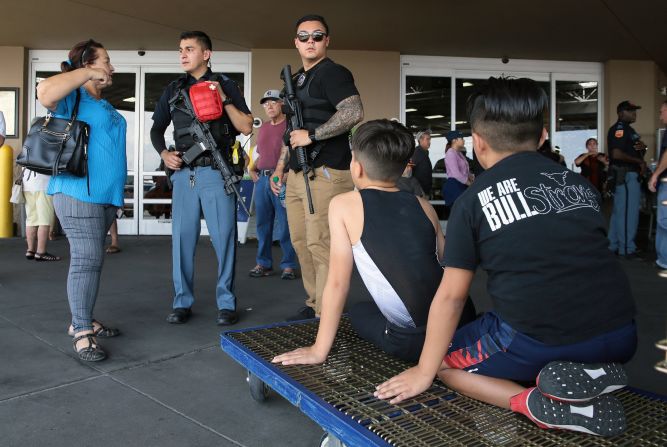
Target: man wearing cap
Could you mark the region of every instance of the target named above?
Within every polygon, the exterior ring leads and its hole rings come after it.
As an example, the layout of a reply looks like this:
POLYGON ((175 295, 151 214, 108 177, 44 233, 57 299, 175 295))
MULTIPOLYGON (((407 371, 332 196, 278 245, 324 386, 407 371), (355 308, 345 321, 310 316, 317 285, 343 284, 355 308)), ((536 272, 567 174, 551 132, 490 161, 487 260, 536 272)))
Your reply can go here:
POLYGON ((429 149, 431 145, 431 131, 427 129, 416 133, 417 144, 415 151, 411 160, 412 168, 412 176, 417 179, 427 199, 429 198, 432 186, 432 167, 429 155, 429 149))
POLYGON ((450 148, 445 155, 445 165, 447 174, 447 178, 442 188, 442 193, 446 206, 451 208, 456 200, 467 188, 472 182, 472 177, 470 173, 468 160, 464 154, 465 148, 465 144, 462 133, 456 130, 452 130, 447 133, 446 138, 450 144, 450 148))
POLYGON ((636 121, 636 112, 640 107, 628 101, 623 101, 617 105, 618 120, 609 130, 607 139, 608 145, 608 154, 610 161, 610 176, 615 179, 615 189, 613 209, 610 221, 608 237, 610 250, 628 258, 637 258, 637 248, 635 244, 635 237, 638 224, 641 193, 640 189, 639 176, 646 172, 646 164, 643 158, 647 146, 642 142, 638 133, 629 125, 636 121))
POLYGON ((277 231, 283 255, 280 264, 282 271, 281 278, 287 280, 295 279, 296 255, 290 239, 286 210, 277 196, 272 193, 271 186, 273 179, 274 169, 280 156, 287 121, 282 109, 282 102, 279 90, 267 90, 260 101, 269 120, 263 123, 258 132, 256 150, 258 157, 250 174, 255 182, 254 199, 256 218, 256 228, 258 240, 258 250, 256 258, 256 266, 249 272, 250 276, 255 278, 269 276, 273 270, 273 260, 271 250, 273 237, 274 219, 277 219, 277 231))
POLYGON ((334 196, 354 189, 350 170, 351 152, 349 142, 349 134, 352 128, 363 119, 363 106, 351 72, 327 57, 327 48, 330 41, 329 28, 324 18, 318 15, 307 15, 296 21, 294 44, 300 55, 303 67, 294 74, 295 93, 302 105, 304 129, 290 130, 289 141, 291 148, 305 147, 312 169, 309 180, 314 213, 310 214, 303 173, 293 153, 284 147, 274 175, 282 178, 280 183, 271 183, 274 194, 278 194, 285 173, 287 178, 286 203, 291 240, 298 257, 302 278, 307 297, 305 305, 289 320, 312 318, 319 315, 322 303, 322 295, 329 271, 330 237, 328 221, 329 203, 334 196))

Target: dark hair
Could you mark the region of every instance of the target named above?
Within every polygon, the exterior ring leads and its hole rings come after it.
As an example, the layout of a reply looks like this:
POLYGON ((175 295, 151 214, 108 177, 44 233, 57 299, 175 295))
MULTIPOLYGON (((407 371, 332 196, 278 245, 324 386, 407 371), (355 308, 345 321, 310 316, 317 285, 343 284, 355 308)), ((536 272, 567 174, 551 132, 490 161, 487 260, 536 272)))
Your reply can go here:
POLYGON ((589 143, 593 141, 597 142, 597 140, 598 139, 590 137, 592 138, 588 138, 585 143, 585 147, 588 147, 589 143))
POLYGON ((89 40, 80 42, 74 45, 68 54, 68 61, 63 61, 61 64, 61 72, 65 73, 83 67, 87 64, 94 63, 98 56, 96 49, 102 49, 104 48, 102 44, 90 38, 89 40))
POLYGON ((468 108, 472 130, 484 138, 493 150, 501 152, 511 151, 536 150, 544 125, 543 120, 548 102, 546 92, 534 81, 527 78, 512 79, 503 77, 497 78, 491 77, 484 83, 468 99, 468 108))
POLYGON ((204 50, 212 51, 212 43, 210 38, 205 32, 199 31, 186 31, 181 33, 180 37, 180 41, 187 39, 194 39, 202 46, 204 50))
POLYGON ((415 149, 415 143, 411 132, 401 123, 385 119, 379 119, 366 122, 357 129, 351 140, 351 146, 356 159, 361 162, 369 177, 374 180, 385 181, 396 181, 402 174, 415 149))
POLYGON ((296 21, 295 27, 295 31, 297 31, 300 24, 304 22, 313 21, 317 21, 323 24, 327 37, 330 33, 329 32, 329 28, 327 23, 323 16, 314 14, 310 14, 302 17, 296 21))

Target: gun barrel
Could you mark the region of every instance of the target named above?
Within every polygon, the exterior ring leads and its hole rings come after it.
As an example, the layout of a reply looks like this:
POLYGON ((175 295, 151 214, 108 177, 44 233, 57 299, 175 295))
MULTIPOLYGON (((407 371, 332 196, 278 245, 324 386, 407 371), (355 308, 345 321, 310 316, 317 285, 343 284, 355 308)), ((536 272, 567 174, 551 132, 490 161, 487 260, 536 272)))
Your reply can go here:
POLYGON ((286 93, 289 98, 293 98, 295 95, 294 86, 293 88, 292 79, 291 67, 289 64, 284 66, 282 70, 281 77, 284 81, 286 93))

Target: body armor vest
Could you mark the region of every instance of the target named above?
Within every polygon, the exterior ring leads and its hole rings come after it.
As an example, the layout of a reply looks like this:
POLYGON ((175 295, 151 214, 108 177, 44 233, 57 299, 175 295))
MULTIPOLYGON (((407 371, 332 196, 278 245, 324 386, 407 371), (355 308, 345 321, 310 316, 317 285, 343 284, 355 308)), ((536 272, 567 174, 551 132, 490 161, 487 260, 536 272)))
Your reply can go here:
MULTIPOLYGON (((175 81, 178 83, 175 95, 178 96, 174 101, 170 101, 171 112, 174 128, 174 132, 175 150, 183 152, 187 151, 195 142, 190 132, 190 128, 194 119, 191 116, 179 109, 185 109, 181 95, 189 94, 189 86, 185 85, 187 77, 183 77, 175 81)), ((233 133, 235 130, 228 117, 224 114, 222 118, 208 122, 211 132, 219 147, 224 153, 228 152, 236 135, 233 133)), ((218 81, 222 86, 223 81, 230 79, 223 75, 215 74, 210 80, 218 81)))
MULTIPOLYGON (((335 63, 329 59, 324 59, 315 67, 305 74, 307 78, 303 86, 298 87, 298 80, 296 83, 297 87, 296 91, 296 95, 302 105, 302 110, 304 127, 310 131, 314 131, 318 127, 328 121, 337 111, 334 105, 324 98, 316 98, 310 95, 310 86, 319 69, 325 65, 335 63)), ((300 73, 297 77, 301 76, 305 73, 300 73)))

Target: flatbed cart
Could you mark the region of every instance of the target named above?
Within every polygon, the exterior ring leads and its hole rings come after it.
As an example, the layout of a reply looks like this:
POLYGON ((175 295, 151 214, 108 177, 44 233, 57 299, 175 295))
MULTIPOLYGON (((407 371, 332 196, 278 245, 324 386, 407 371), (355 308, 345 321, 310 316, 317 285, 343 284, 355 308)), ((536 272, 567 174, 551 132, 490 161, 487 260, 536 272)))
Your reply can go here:
POLYGON ((252 398, 262 402, 272 389, 293 404, 325 430, 320 446, 334 447, 401 446, 598 446, 667 446, 667 399, 629 388, 614 393, 624 404, 628 429, 621 435, 609 439, 572 432, 540 429, 524 417, 474 400, 453 392, 437 381, 424 393, 394 406, 373 396, 374 387, 411 365, 384 353, 355 334, 348 319, 344 317, 327 361, 321 365, 276 365, 269 362, 276 355, 314 342, 318 326, 318 320, 309 320, 224 332, 221 336, 221 346, 224 351, 248 370, 248 381, 252 398))

